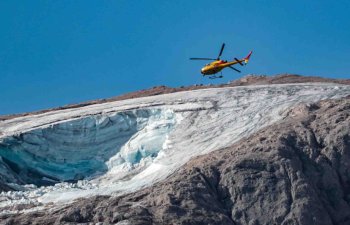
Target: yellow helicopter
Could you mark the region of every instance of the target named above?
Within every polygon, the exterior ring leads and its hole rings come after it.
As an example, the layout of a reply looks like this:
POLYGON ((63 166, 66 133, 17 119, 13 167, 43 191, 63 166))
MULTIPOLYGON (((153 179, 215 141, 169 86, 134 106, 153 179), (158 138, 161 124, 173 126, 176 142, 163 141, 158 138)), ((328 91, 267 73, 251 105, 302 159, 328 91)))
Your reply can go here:
POLYGON ((201 70, 201 74, 204 76, 210 75, 209 79, 223 78, 222 73, 221 71, 225 68, 228 67, 238 72, 242 72, 231 65, 239 64, 242 66, 246 65, 248 62, 252 53, 252 50, 245 58, 241 59, 234 58, 234 61, 221 60, 220 58, 224 49, 225 45, 225 43, 223 43, 221 49, 217 58, 216 59, 212 58, 190 58, 190 60, 216 60, 204 66, 201 70), (219 76, 214 75, 219 72, 221 72, 220 76, 219 76))

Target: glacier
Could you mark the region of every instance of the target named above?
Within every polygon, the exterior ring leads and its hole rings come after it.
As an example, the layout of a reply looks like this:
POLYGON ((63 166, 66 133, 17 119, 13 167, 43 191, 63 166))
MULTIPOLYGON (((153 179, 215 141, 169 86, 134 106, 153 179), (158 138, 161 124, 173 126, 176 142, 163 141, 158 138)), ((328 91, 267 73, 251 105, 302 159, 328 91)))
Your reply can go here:
POLYGON ((306 83, 301 84, 260 85, 256 86, 215 88, 181 92, 98 104, 77 108, 52 111, 36 115, 29 115, 0 122, 0 175, 18 191, 4 192, 0 193, 0 208, 4 208, 3 213, 10 213, 9 206, 21 205, 25 204, 42 208, 46 203, 63 204, 78 198, 101 194, 108 195, 119 195, 146 187, 164 179, 187 162, 193 157, 226 147, 266 126, 283 119, 291 107, 301 103, 309 104, 323 99, 338 98, 350 95, 350 86, 327 83, 306 83))
POLYGON ((174 114, 168 110, 152 109, 142 109, 115 113, 108 115, 95 115, 62 123, 51 125, 42 129, 35 129, 28 132, 15 135, 3 139, 0 144, 0 156, 11 169, 16 172, 17 180, 21 183, 33 183, 38 185, 51 184, 61 181, 69 181, 92 177, 96 176, 118 166, 123 167, 138 164, 142 160, 155 157, 161 149, 167 133, 169 133, 175 122, 174 114))

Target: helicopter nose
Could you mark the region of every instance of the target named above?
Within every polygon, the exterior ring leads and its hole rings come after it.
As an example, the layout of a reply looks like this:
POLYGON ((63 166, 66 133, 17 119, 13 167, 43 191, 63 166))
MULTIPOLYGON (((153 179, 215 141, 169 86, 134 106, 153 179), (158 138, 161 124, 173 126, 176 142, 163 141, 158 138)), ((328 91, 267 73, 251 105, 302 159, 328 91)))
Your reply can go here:
POLYGON ((201 74, 204 74, 204 69, 202 67, 201 72, 201 74))

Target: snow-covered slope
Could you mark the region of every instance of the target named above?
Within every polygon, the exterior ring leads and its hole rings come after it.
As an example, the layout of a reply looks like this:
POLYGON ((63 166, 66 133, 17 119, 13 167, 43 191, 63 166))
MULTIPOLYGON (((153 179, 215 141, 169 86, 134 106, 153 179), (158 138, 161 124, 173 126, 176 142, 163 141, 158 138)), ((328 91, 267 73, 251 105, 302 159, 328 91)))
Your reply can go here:
POLYGON ((99 104, 78 108, 54 111, 37 115, 26 116, 0 122, 0 175, 20 191, 0 193, 0 207, 19 204, 39 205, 49 202, 60 202, 97 194, 119 194, 136 190, 162 180, 185 163, 192 157, 210 152, 231 145, 238 140, 251 134, 283 118, 290 107, 302 102, 307 103, 350 95, 350 86, 317 83, 319 84, 295 84, 206 89, 191 91, 99 104), (79 181, 75 183, 68 183, 73 180, 79 181))

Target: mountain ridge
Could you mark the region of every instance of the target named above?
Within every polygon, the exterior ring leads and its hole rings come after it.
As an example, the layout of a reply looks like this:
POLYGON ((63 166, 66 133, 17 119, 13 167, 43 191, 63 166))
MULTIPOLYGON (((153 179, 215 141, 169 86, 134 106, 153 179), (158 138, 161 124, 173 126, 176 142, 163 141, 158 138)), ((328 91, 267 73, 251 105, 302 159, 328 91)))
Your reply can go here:
MULTIPOLYGON (((349 207, 347 187, 350 182, 347 176, 350 146, 349 132, 350 86, 333 83, 287 83, 300 77, 292 75, 268 80, 262 76, 248 76, 236 82, 240 87, 202 88, 165 94, 157 94, 159 89, 153 90, 153 95, 143 98, 140 93, 123 101, 114 101, 26 116, 1 121, 0 154, 0 220, 6 224, 60 224, 73 223, 171 224, 347 224, 349 215, 340 211, 349 207), (288 82, 285 84, 265 84, 274 82, 288 82)), ((163 86, 161 93, 169 89, 163 86)))
POLYGON ((305 76, 294 74, 279 74, 274 76, 260 75, 248 75, 238 79, 237 80, 233 80, 226 84, 211 85, 207 85, 199 84, 187 86, 183 86, 176 88, 165 86, 163 85, 124 94, 114 97, 83 102, 81 103, 75 103, 53 108, 30 112, 15 114, 4 115, 0 115, 0 121, 6 120, 22 116, 30 115, 34 115, 57 110, 61 110, 82 107, 95 104, 117 101, 135 98, 178 92, 192 90, 205 89, 209 88, 232 87, 240 86, 257 85, 276 84, 299 83, 315 82, 336 83, 341 84, 350 85, 350 79, 337 79, 327 78, 315 76, 305 76))

